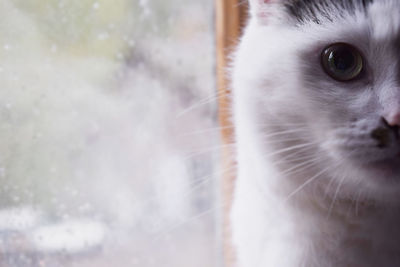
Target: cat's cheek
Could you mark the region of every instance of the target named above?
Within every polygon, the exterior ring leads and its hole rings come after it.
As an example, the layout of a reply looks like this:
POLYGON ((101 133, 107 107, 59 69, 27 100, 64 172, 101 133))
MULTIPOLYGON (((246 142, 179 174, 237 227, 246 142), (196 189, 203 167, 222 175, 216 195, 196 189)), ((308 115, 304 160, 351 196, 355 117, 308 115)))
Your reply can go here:
POLYGON ((346 155, 339 149, 338 150, 339 141, 334 139, 335 138, 328 138, 322 142, 320 146, 324 154, 325 154, 334 161, 338 161, 343 160, 343 159, 346 155))
POLYGON ((321 143, 320 147, 324 155, 326 155, 326 162, 325 162, 327 166, 339 166, 331 170, 330 177, 339 177, 338 180, 345 179, 342 177, 346 177, 346 181, 351 184, 356 184, 360 182, 352 177, 359 177, 363 175, 360 169, 356 168, 352 158, 350 157, 348 152, 339 148, 343 145, 344 140, 338 140, 334 138, 330 139, 328 138, 327 140, 321 143))

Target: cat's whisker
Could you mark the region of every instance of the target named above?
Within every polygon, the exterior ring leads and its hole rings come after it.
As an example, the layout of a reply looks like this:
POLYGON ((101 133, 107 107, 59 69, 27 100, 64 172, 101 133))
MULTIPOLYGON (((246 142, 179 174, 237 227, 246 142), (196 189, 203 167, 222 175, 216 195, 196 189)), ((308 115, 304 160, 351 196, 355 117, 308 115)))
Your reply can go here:
POLYGON ((354 216, 355 214, 357 218, 357 213, 356 215, 357 209, 357 204, 358 198, 359 198, 362 191, 362 188, 358 190, 357 194, 356 194, 352 197, 351 198, 351 206, 350 204, 347 212, 346 217, 346 218, 350 219, 351 218, 353 214, 352 213, 353 208, 354 210, 354 216))
POLYGON ((330 189, 332 185, 335 180, 336 179, 330 179, 329 183, 328 184, 325 189, 325 193, 323 198, 325 201, 328 197, 328 195, 330 191, 330 189))
MULTIPOLYGON (((320 159, 315 157, 314 155, 311 157, 307 157, 310 158, 311 158, 311 160, 304 162, 301 163, 290 168, 289 169, 282 172, 282 175, 292 175, 305 170, 320 163, 320 159)), ((267 194, 263 193, 261 193, 265 196, 267 194)))
MULTIPOLYGON (((222 170, 219 170, 212 173, 201 178, 200 180, 188 185, 188 190, 182 194, 182 190, 177 190, 174 192, 169 192, 167 196, 172 197, 179 194, 179 197, 189 196, 199 189, 213 178, 236 170, 237 165, 230 165, 229 167, 222 170)), ((222 208, 229 204, 227 201, 224 201, 223 204, 216 206, 197 214, 194 216, 184 220, 183 222, 177 223, 165 230, 161 230, 161 233, 157 234, 159 237, 164 234, 167 234, 175 230, 180 228, 185 225, 195 221, 203 217, 208 215, 212 215, 212 211, 217 211, 218 208, 222 208)), ((159 196, 154 196, 145 200, 141 200, 142 205, 146 205, 146 203, 150 204, 151 202, 156 200, 159 196)), ((158 225, 164 225, 163 219, 159 219, 153 224, 158 225)), ((154 239, 157 240, 157 237, 154 239)), ((173 215, 172 213, 169 215, 173 215)))
POLYGON ((306 128, 302 129, 303 128, 299 128, 295 129, 285 130, 283 131, 273 132, 263 136, 263 138, 270 138, 276 136, 287 134, 294 133, 298 133, 307 131, 307 129, 306 128))
MULTIPOLYGON (((303 153, 307 153, 308 150, 311 150, 315 148, 312 146, 308 146, 310 147, 306 147, 299 149, 296 151, 287 156, 283 157, 282 160, 290 160, 292 158, 298 159, 305 158, 307 157, 306 156, 305 156, 301 157, 298 157, 298 155, 303 153)), ((307 156, 314 157, 314 154, 307 156)))
POLYGON ((220 99, 221 97, 225 97, 227 94, 224 92, 217 94, 198 101, 192 105, 181 111, 176 115, 176 119, 177 118, 181 117, 191 111, 201 107, 205 105, 209 104, 220 99))
POLYGON ((223 144, 212 147, 210 147, 197 151, 193 152, 186 156, 183 160, 188 160, 194 158, 194 157, 209 153, 215 153, 222 149, 227 148, 235 148, 237 145, 237 143, 226 143, 228 144, 223 144))
MULTIPOLYGON (((304 126, 303 128, 299 128, 286 130, 279 132, 273 132, 268 135, 264 136, 265 138, 272 137, 276 135, 278 135, 278 133, 284 134, 289 133, 294 133, 308 130, 308 125, 304 123, 294 123, 290 124, 286 123, 275 124, 266 123, 262 124, 257 124, 255 125, 262 126, 280 126, 284 127, 291 126, 304 126)), ((203 129, 196 131, 181 134, 180 136, 188 136, 206 133, 213 132, 219 132, 223 130, 235 129, 235 125, 227 125, 229 126, 224 126, 211 128, 203 129)))
MULTIPOLYGON (((197 190, 201 189, 202 186, 206 186, 208 182, 212 181, 212 178, 218 177, 227 173, 234 172, 237 166, 236 165, 232 165, 227 168, 221 170, 215 171, 208 175, 198 178, 198 181, 196 181, 185 186, 184 190, 187 190, 182 193, 182 189, 180 188, 175 188, 175 190, 171 191, 168 192, 164 197, 172 198, 176 196, 179 196, 180 198, 184 198, 189 200, 191 195, 194 195, 196 191, 197 190)), ((140 199, 140 202, 142 206, 149 206, 154 202, 158 203, 159 202, 158 198, 160 197, 157 194, 150 197, 142 199, 140 199)), ((157 221, 161 222, 161 219, 157 221)))
POLYGON ((186 219, 182 222, 177 223, 171 226, 166 229, 160 230, 153 238, 154 242, 158 241, 161 237, 169 234, 174 231, 183 227, 184 226, 203 218, 207 216, 211 216, 215 215, 213 213, 218 211, 219 209, 223 209, 227 207, 229 204, 228 202, 225 202, 205 210, 193 216, 186 219))
POLYGON ((311 143, 308 143, 296 145, 282 149, 266 155, 268 157, 276 156, 277 155, 281 154, 285 152, 290 152, 290 151, 302 148, 308 147, 312 147, 316 145, 318 143, 313 142, 309 142, 311 143))
POLYGON ((335 164, 334 166, 330 166, 326 168, 325 168, 321 171, 316 174, 310 178, 308 179, 301 185, 295 190, 286 197, 284 201, 285 202, 289 201, 290 199, 304 188, 311 183, 320 177, 321 177, 321 175, 325 173, 331 169, 334 169, 332 168, 337 167, 335 164))
POLYGON ((281 169, 287 165, 293 166, 295 164, 304 163, 306 161, 311 160, 315 158, 315 156, 305 156, 307 157, 302 157, 297 159, 285 160, 281 160, 277 162, 274 162, 275 166, 281 169), (279 166, 284 165, 281 167, 279 166))
POLYGON ((284 137, 286 136, 281 136, 277 138, 275 138, 272 140, 261 142, 264 144, 281 144, 285 142, 295 141, 300 142, 305 142, 298 136, 292 136, 284 137))
POLYGON ((283 127, 288 126, 297 126, 301 127, 299 126, 309 127, 309 124, 300 122, 298 123, 276 123, 266 122, 264 123, 259 123, 259 125, 269 126, 273 126, 277 127, 279 126, 283 127))
POLYGON ((197 181, 189 185, 189 189, 188 192, 185 192, 184 195, 189 195, 203 185, 212 180, 211 179, 211 178, 218 177, 222 175, 233 171, 237 169, 237 166, 235 165, 231 165, 231 166, 222 170, 219 170, 203 177, 199 178, 199 181, 197 181))
MULTIPOLYGON (((310 125, 309 123, 301 123, 303 122, 295 123, 274 123, 266 122, 264 123, 260 123, 257 125, 262 126, 281 127, 283 127, 281 128, 293 126, 291 127, 302 127, 308 129, 309 129, 310 125)), ((341 127, 348 127, 349 124, 343 123, 330 123, 330 126, 341 127)))
POLYGON ((277 167, 278 166, 282 164, 291 164, 299 162, 304 162, 304 160, 313 159, 317 158, 314 156, 316 155, 309 155, 300 157, 296 157, 297 154, 303 153, 312 148, 310 147, 305 147, 307 148, 298 149, 300 150, 288 156, 282 158, 278 161, 274 161, 274 163, 277 167))
MULTIPOLYGON (((229 126, 213 127, 215 128, 202 129, 197 131, 185 133, 184 133, 179 136, 188 136, 206 133, 213 132, 219 132, 223 130, 235 129, 235 125, 227 125, 229 126)), ((272 137, 276 135, 278 135, 278 133, 284 134, 289 133, 294 133, 302 131, 306 131, 308 129, 305 127, 301 128, 286 130, 279 132, 273 132, 268 135, 264 136, 265 138, 272 137)), ((307 126, 307 125, 300 123, 296 123, 298 124, 276 124, 276 126, 307 126)), ((265 124, 258 124, 258 126, 267 126, 265 125, 271 126, 275 126, 267 123, 265 124)))
POLYGON ((315 157, 312 157, 310 160, 302 162, 303 163, 294 166, 284 171, 282 174, 291 174, 299 172, 308 168, 315 165, 320 162, 320 159, 315 157), (295 170, 295 172, 291 172, 294 170, 295 170), (304 168, 299 168, 302 167, 304 168))
POLYGON ((330 217, 334 206, 338 196, 339 192, 344 181, 346 177, 344 175, 340 180, 340 182, 339 182, 334 195, 333 199, 329 208, 329 210, 326 218, 328 221, 330 217))
POLYGON ((287 162, 288 163, 294 163, 312 158, 316 157, 314 156, 316 155, 300 155, 298 154, 303 154, 309 152, 307 151, 315 149, 312 147, 306 147, 291 154, 287 156, 282 159, 282 162, 279 162, 278 164, 287 162))

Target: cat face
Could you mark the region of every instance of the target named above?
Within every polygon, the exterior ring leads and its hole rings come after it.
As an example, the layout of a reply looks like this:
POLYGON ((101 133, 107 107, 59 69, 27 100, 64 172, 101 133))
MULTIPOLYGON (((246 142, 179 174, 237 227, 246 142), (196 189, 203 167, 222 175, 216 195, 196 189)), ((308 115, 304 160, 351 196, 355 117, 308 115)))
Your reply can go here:
POLYGON ((239 53, 234 82, 236 88, 247 88, 236 93, 239 112, 242 106, 253 118, 251 122, 261 133, 255 136, 262 143, 279 127, 279 132, 293 132, 287 140, 291 140, 289 145, 300 147, 289 152, 300 152, 308 144, 313 148, 308 151, 320 159, 318 168, 344 186, 342 192, 354 195, 360 191, 372 198, 393 201, 398 198, 400 191, 400 24, 400 2, 392 0, 363 1, 359 0, 345 1, 330 0, 288 1, 273 1, 253 0, 252 5, 252 20, 246 33, 239 53), (257 128, 257 124, 267 126, 257 128))

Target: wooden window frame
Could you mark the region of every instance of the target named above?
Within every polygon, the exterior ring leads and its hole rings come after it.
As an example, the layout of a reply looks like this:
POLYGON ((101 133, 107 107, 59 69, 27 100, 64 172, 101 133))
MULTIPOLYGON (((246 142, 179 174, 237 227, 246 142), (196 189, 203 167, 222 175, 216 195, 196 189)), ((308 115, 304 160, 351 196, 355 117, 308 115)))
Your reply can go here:
POLYGON ((242 0, 216 0, 216 42, 217 64, 217 85, 219 100, 219 122, 221 127, 222 145, 221 153, 222 165, 222 170, 231 170, 223 173, 220 184, 221 192, 221 201, 224 207, 221 215, 222 227, 222 247, 224 266, 229 267, 234 266, 235 258, 235 253, 231 241, 230 214, 236 173, 234 151, 230 145, 234 142, 234 129, 231 119, 231 101, 230 94, 231 94, 229 78, 227 74, 227 70, 230 63, 229 56, 237 45, 243 27, 247 18, 247 14, 248 6, 246 1, 242 0))

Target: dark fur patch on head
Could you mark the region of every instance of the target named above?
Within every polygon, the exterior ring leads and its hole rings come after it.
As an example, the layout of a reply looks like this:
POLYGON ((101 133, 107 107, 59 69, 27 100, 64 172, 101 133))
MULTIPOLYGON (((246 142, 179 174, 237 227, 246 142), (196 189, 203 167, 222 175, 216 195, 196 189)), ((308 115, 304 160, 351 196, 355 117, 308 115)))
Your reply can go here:
POLYGON ((337 15, 345 12, 349 13, 353 13, 358 7, 365 8, 375 0, 290 0, 285 2, 285 8, 288 14, 302 24, 308 22, 313 22, 319 24, 322 17, 323 18, 332 21, 334 17, 337 17, 337 15), (335 16, 332 12, 336 12, 335 16))

